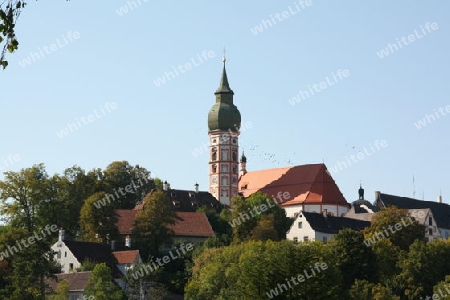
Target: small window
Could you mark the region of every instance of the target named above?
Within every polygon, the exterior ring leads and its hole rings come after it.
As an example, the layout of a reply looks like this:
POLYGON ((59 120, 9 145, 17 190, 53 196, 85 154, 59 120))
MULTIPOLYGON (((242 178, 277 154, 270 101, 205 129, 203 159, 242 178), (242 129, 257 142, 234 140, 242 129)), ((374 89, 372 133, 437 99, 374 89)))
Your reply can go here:
POLYGON ((237 143, 237 139, 235 138, 233 138, 233 144, 236 144, 237 143))
POLYGON ((325 235, 323 238, 323 243, 327 243, 327 238, 325 235))
POLYGON ((433 235, 433 231, 432 228, 429 228, 429 235, 432 236, 433 235))
POLYGON ((298 222, 298 228, 302 228, 302 222, 298 222))
POLYGON ((70 263, 69 266, 69 272, 72 272, 73 270, 73 263, 70 263))
POLYGON ((65 251, 65 253, 64 257, 67 257, 67 251, 65 251))
POLYGON ((309 241, 309 237, 308 236, 304 236, 303 239, 305 242, 309 241))
POLYGON ((57 253, 57 258, 60 259, 61 257, 61 253, 60 249, 57 253))
POLYGON ((294 237, 293 239, 294 243, 298 243, 298 237, 294 237))
POLYGON ((432 218, 430 215, 429 220, 429 226, 432 226, 433 225, 432 218))

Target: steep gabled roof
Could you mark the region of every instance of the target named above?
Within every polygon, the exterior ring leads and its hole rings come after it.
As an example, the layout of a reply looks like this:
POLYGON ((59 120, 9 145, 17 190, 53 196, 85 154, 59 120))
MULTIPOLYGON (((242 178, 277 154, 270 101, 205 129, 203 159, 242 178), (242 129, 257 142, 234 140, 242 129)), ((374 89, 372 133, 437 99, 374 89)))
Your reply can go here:
POLYGON ((256 192, 260 191, 265 193, 270 196, 276 196, 280 192, 287 192, 292 196, 281 205, 286 206, 301 204, 332 204, 336 205, 347 206, 348 204, 335 182, 327 170, 325 164, 310 164, 291 167, 248 172, 239 178, 239 192, 243 193, 245 198, 256 192))
POLYGON ((133 229, 133 224, 137 214, 140 210, 133 210, 117 209, 119 210, 115 210, 115 211, 117 218, 117 222, 116 224, 118 228, 119 233, 125 235, 129 235, 132 233, 133 229))
MULTIPOLYGON (((175 236, 187 236, 210 237, 214 236, 214 232, 205 214, 206 213, 194 212, 176 212, 177 218, 175 224, 167 226, 168 228, 173 230, 175 236)), ((117 217, 117 225, 119 234, 127 235, 131 234, 130 227, 133 223, 139 210, 116 210, 117 217)))
MULTIPOLYGON (((196 212, 198 208, 205 206, 209 209, 214 209, 219 214, 223 206, 214 196, 208 192, 200 191, 197 192, 188 190, 169 189, 165 192, 168 199, 173 206, 174 210, 178 212, 196 212)), ((141 201, 135 206, 134 210, 141 210, 144 202, 145 198, 149 197, 154 192, 153 190, 147 194, 142 201, 141 201)))
POLYGON ((341 230, 346 228, 358 231, 360 231, 369 226, 370 226, 370 222, 350 218, 342 217, 337 217, 328 215, 327 217, 319 213, 302 212, 297 216, 298 220, 303 215, 311 226, 313 230, 324 233, 332 234, 336 234, 341 230))
POLYGON ((380 193, 380 198, 375 200, 375 205, 381 208, 387 207, 392 205, 402 209, 421 209, 430 208, 431 210, 437 225, 440 228, 450 229, 450 205, 443 203, 413 199, 414 198, 403 197, 380 193))
POLYGON ((121 277, 122 273, 120 271, 117 267, 115 259, 112 254, 111 245, 107 244, 94 243, 90 242, 83 242, 77 241, 65 240, 64 243, 81 264, 88 259, 97 263, 106 263, 106 265, 112 269, 114 278, 121 277))
POLYGON ((57 281, 53 280, 55 279, 46 278, 45 283, 48 284, 53 291, 56 291, 57 286, 61 281, 66 280, 69 284, 69 291, 72 292, 84 291, 87 284, 88 284, 90 276, 92 275, 92 272, 88 271, 89 272, 85 272, 67 273, 55 274, 57 278, 57 281))
POLYGON ((207 237, 211 237, 215 235, 213 230, 209 222, 205 213, 197 212, 177 212, 177 222, 169 228, 173 230, 175 236, 192 236, 207 237))
POLYGON ((137 250, 130 250, 126 251, 116 251, 112 252, 112 254, 115 258, 118 264, 130 264, 134 262, 138 259, 139 253, 139 251, 137 250))

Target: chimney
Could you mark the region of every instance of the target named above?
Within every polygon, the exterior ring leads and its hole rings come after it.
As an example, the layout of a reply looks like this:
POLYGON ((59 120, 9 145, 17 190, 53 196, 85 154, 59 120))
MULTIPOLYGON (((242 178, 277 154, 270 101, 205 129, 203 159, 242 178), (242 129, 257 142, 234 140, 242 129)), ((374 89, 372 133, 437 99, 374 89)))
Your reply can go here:
POLYGON ((440 194, 437 198, 437 202, 440 203, 442 203, 442 197, 440 194))
POLYGON ((116 251, 116 242, 117 241, 113 240, 111 242, 111 249, 112 251, 116 251))
POLYGON ((168 185, 167 181, 164 181, 163 184, 163 190, 166 191, 168 190, 168 185))
POLYGON ((131 248, 131 240, 130 236, 127 236, 125 239, 125 245, 127 248, 131 248))
POLYGON ((323 215, 326 219, 328 215, 327 210, 328 209, 323 209, 323 215))
POLYGON ((59 241, 64 241, 65 237, 65 230, 62 228, 60 228, 59 231, 59 241))
POLYGON ((197 193, 199 192, 199 185, 197 182, 194 186, 196 194, 197 193))
POLYGON ((379 191, 375 191, 375 201, 377 201, 381 200, 381 192, 379 191))

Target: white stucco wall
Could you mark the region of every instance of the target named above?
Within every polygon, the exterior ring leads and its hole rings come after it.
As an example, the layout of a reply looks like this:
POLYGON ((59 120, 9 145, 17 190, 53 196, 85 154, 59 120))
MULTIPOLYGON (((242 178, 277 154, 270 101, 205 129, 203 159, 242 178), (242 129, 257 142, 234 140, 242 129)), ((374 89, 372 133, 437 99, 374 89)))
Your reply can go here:
POLYGON ((54 257, 57 262, 61 264, 62 269, 61 270, 62 273, 70 273, 71 271, 69 269, 71 262, 73 265, 73 270, 72 272, 75 272, 77 268, 81 267, 81 263, 77 260, 69 249, 65 244, 63 241, 57 241, 51 248, 55 253, 54 257), (60 253, 60 257, 58 257, 58 253, 60 253))

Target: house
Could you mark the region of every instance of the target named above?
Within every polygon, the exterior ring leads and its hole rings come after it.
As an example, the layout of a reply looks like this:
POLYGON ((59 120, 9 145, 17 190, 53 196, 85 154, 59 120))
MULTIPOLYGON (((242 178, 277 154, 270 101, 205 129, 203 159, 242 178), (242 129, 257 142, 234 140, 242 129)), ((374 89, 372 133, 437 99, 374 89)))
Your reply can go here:
POLYGON ((49 285, 49 286, 52 291, 56 291, 58 284, 65 280, 69 283, 69 300, 79 300, 86 299, 84 292, 87 285, 89 281, 89 279, 93 272, 86 272, 66 273, 56 274, 57 280, 46 278, 45 283, 49 285))
MULTIPOLYGON (((167 226, 173 231, 172 239, 172 243, 180 242, 187 243, 200 243, 210 237, 214 237, 215 234, 211 226, 205 213, 199 212, 176 212, 177 218, 175 224, 167 226)), ((139 207, 132 210, 116 210, 118 231, 121 236, 126 239, 127 243, 131 243, 133 227, 134 221, 138 212, 143 208, 139 207)))
POLYGON ((115 281, 121 288, 125 289, 125 283, 121 278, 126 275, 128 269, 141 262, 141 259, 138 250, 130 250, 126 248, 118 246, 114 241, 110 244, 106 244, 87 242, 73 241, 64 239, 64 230, 59 230, 59 239, 51 248, 54 253, 55 261, 60 264, 62 273, 77 273, 80 269, 85 261, 90 261, 96 263, 105 263, 112 271, 112 275, 115 281))
POLYGON ((419 222, 427 227, 426 230, 426 236, 430 240, 437 238, 448 238, 450 235, 450 205, 442 202, 442 198, 440 195, 437 202, 431 201, 418 200, 412 198, 396 196, 382 193, 379 191, 375 191, 375 205, 381 208, 392 206, 403 209, 408 209, 413 214, 417 216, 421 210, 423 217, 419 218, 419 222))
POLYGON ((142 261, 138 250, 127 250, 123 251, 115 251, 111 253, 114 257, 117 263, 117 267, 122 273, 122 274, 126 275, 129 269, 131 269, 137 265, 142 263, 142 261))
POLYGON ((295 242, 306 241, 317 241, 328 242, 333 236, 341 230, 346 228, 358 231, 360 231, 371 225, 370 222, 343 217, 329 215, 326 210, 322 213, 314 213, 305 211, 301 211, 297 214, 291 227, 286 236, 288 240, 291 240, 295 242))
POLYGON ((259 192, 266 193, 284 208, 288 217, 292 217, 300 211, 319 213, 326 211, 328 215, 337 216, 343 216, 349 210, 349 205, 325 166, 325 164, 309 164, 283 168, 279 168, 248 172, 244 172, 239 180, 239 191, 244 197, 248 197, 254 193, 259 192))
MULTIPOLYGON (((224 206, 212 195, 209 192, 199 191, 198 183, 194 185, 194 190, 186 190, 172 189, 168 188, 168 184, 164 182, 163 189, 168 199, 173 206, 174 211, 179 212, 196 212, 198 208, 203 207, 216 211, 216 213, 220 213, 224 206)), ((146 198, 152 195, 152 193, 156 190, 152 190, 135 206, 134 210, 141 210, 144 202, 146 198)))

